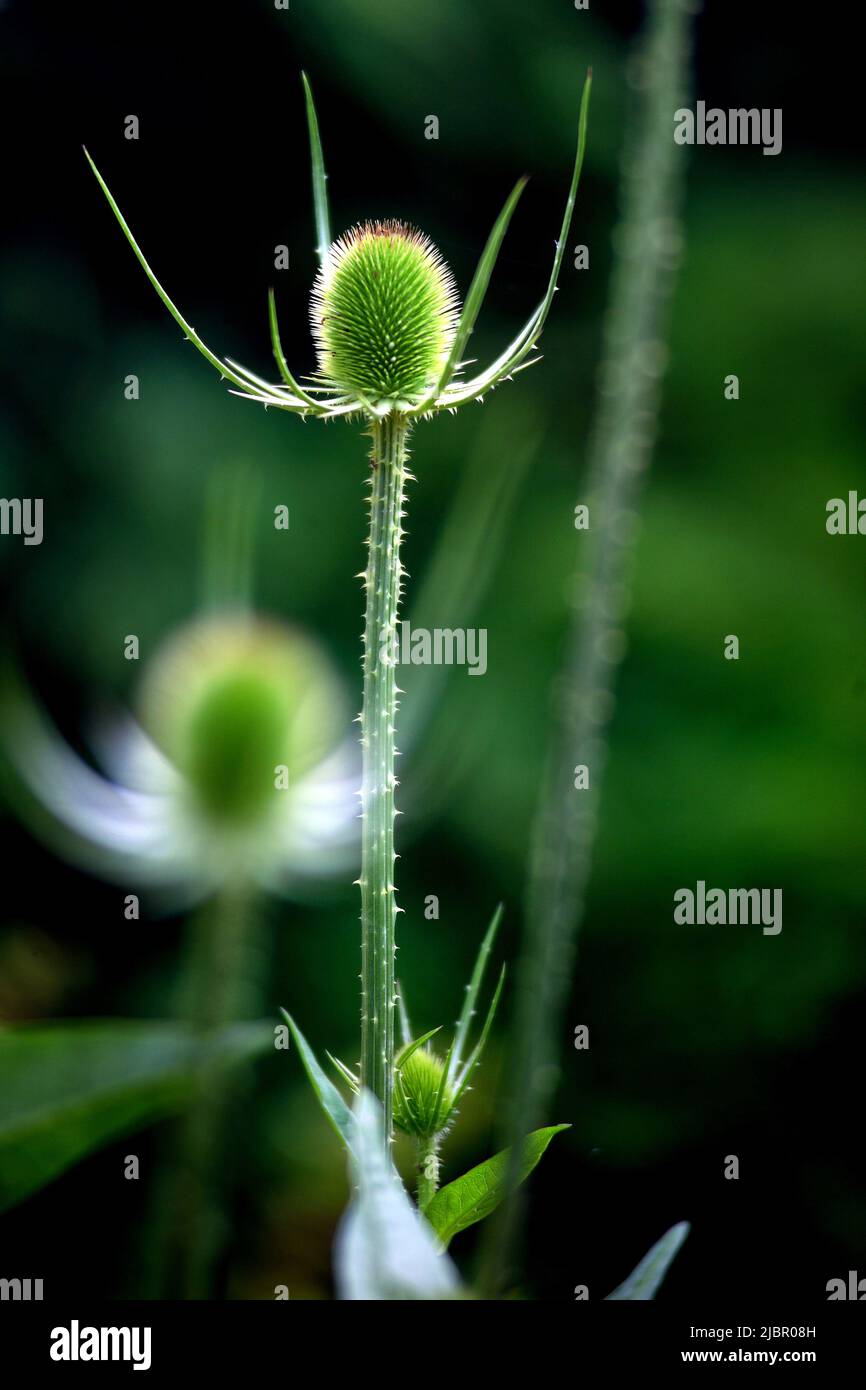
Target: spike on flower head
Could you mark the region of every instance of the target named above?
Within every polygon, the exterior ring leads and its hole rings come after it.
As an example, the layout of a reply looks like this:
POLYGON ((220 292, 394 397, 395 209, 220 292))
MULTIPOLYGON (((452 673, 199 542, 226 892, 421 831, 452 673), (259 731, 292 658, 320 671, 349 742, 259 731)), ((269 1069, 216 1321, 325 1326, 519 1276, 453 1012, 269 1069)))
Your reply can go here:
POLYGON ((337 390, 358 395, 372 404, 417 402, 429 391, 444 367, 456 330, 460 302, 452 275, 434 244, 424 235, 399 220, 360 224, 333 243, 314 284, 311 301, 312 329, 318 352, 320 376, 337 390))

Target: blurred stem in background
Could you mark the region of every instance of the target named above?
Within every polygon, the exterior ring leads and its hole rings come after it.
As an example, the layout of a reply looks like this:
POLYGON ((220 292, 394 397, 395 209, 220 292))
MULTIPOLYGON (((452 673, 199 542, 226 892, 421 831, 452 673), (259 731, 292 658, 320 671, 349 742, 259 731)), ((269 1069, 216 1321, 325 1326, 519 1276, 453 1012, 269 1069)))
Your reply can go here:
MULTIPOLYGON (((155 1185, 149 1233, 145 1237, 144 1282, 149 1295, 160 1298, 206 1299, 213 1295, 214 1271, 227 1234, 225 1208, 228 1185, 220 1164, 236 1084, 214 1061, 205 1060, 198 1070, 195 1097, 177 1123, 155 1185)), ((257 1017, 262 1008, 262 986, 253 965, 257 944, 257 889, 238 871, 210 902, 200 907, 186 922, 179 1017, 192 1024, 205 1042, 238 1019, 257 1017)), ((202 606, 205 611, 249 610, 252 600, 254 557, 254 521, 261 490, 246 466, 229 466, 214 473, 206 500, 202 550, 202 606)))
MULTIPOLYGON (((231 1078, 212 1060, 205 1060, 198 1071, 195 1098, 180 1118, 163 1174, 156 1187, 153 1213, 154 1237, 148 1282, 161 1298, 205 1299, 213 1295, 214 1270, 228 1231, 225 1213, 227 1178, 221 1162, 229 1147, 223 1142, 236 1091, 231 1078)), ((182 1013, 206 1042, 235 1020, 259 1013, 259 983, 251 963, 255 954, 254 891, 239 881, 223 889, 219 896, 196 913, 187 926, 185 998, 182 1013)))
POLYGON ((665 361, 666 308, 674 286, 682 239, 679 213, 685 151, 673 141, 674 112, 686 100, 693 0, 650 0, 646 25, 630 67, 635 93, 621 166, 620 219, 614 242, 615 258, 604 335, 598 399, 589 447, 589 528, 583 535, 575 617, 568 640, 561 686, 555 696, 555 721, 531 847, 525 913, 525 938, 518 976, 511 1093, 506 1138, 512 1147, 508 1184, 512 1194, 490 1231, 483 1257, 482 1286, 490 1297, 514 1278, 513 1253, 522 1223, 522 1190, 517 1185, 521 1137, 541 1124, 558 1078, 563 1007, 572 978, 576 944, 590 868, 616 670, 622 656, 640 487, 654 445, 665 361), (588 767, 589 787, 575 790, 575 766, 588 767))
POLYGON ((395 754, 394 740, 397 708, 395 665, 390 655, 398 635, 398 615, 403 573, 400 557, 409 424, 395 412, 372 424, 373 437, 368 562, 364 578, 366 609, 363 643, 363 703, 361 715, 362 770, 362 860, 361 865, 362 985, 361 1081, 383 1104, 386 1143, 392 1136, 392 1084, 394 1060, 395 981, 394 976, 396 903, 394 882, 395 754))
MULTIPOLYGON (((513 526, 516 505, 530 468, 539 454, 548 422, 524 393, 501 394, 494 410, 481 410, 477 432, 461 465, 448 515, 441 529, 427 572, 415 588, 410 610, 411 629, 433 630, 444 623, 469 629, 488 594, 513 526), (509 449, 502 451, 502 435, 509 440, 509 449)), ((404 807, 416 828, 421 817, 428 821, 458 792, 461 779, 472 775, 473 765, 483 756, 484 740, 460 738, 461 715, 446 698, 448 682, 454 680, 453 666, 430 664, 412 667, 401 716, 401 755, 411 767, 404 807)))

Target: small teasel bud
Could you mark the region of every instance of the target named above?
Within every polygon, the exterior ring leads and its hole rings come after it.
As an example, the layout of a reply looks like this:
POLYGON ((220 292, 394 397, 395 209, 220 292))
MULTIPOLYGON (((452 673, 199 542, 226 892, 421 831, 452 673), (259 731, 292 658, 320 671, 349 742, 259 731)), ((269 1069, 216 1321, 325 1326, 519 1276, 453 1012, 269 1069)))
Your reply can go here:
POLYGON ((337 390, 357 395, 374 405, 388 403, 398 407, 421 400, 441 373, 454 338, 460 304, 452 274, 434 245, 422 233, 396 220, 358 225, 332 245, 315 282, 311 303, 312 330, 318 351, 320 376, 337 390))
POLYGON ((440 1133, 449 1123, 454 1099, 453 1090, 444 1079, 444 1063, 431 1051, 423 1047, 411 1051, 404 1062, 400 1060, 410 1049, 405 1047, 395 1060, 395 1081, 393 1099, 393 1116, 395 1125, 405 1132, 419 1138, 428 1139, 440 1133))
POLYGON ((317 646, 291 628, 245 616, 230 616, 194 622, 175 635, 155 657, 146 674, 141 699, 142 720, 155 741, 185 780, 200 816, 226 828, 252 828, 269 817, 280 799, 275 791, 275 768, 287 768, 289 786, 318 764, 332 748, 338 735, 341 701, 335 679, 317 646))

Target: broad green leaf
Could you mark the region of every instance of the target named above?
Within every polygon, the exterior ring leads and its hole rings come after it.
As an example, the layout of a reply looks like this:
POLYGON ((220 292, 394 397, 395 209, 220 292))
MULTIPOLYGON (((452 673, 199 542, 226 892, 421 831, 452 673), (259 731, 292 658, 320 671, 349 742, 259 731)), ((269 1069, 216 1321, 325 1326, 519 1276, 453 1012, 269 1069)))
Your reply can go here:
POLYGON ((356 1147, 350 1172, 357 1189, 338 1229, 335 1245, 335 1279, 339 1299, 356 1301, 443 1300, 461 1297, 461 1288, 457 1272, 449 1258, 439 1250, 432 1231, 414 1207, 392 1165, 385 1143, 381 1105, 369 1091, 362 1089, 354 1109, 356 1147))
MULTIPOLYGON (((441 1189, 426 1208, 425 1216, 433 1227, 442 1245, 445 1249, 456 1234, 490 1215, 501 1204, 506 1192, 506 1183, 510 1150, 506 1149, 470 1170, 441 1189)), ((538 1129, 526 1137, 515 1182, 523 1182, 535 1168, 554 1136, 571 1126, 565 1124, 538 1129)))
POLYGON ((181 1108, 192 1097, 201 1068, 242 1062, 265 1050, 274 1037, 268 1024, 236 1024, 204 1042, 191 1028, 180 1024, 119 1021, 84 1021, 80 1022, 16 1026, 0 1031, 0 1210, 7 1209, 43 1187, 93 1150, 181 1108))
POLYGON ((328 1120, 349 1151, 353 1153, 354 1131, 354 1122, 352 1114, 339 1092, 321 1068, 311 1048, 291 1016, 282 1008, 282 1013, 290 1029, 311 1085, 328 1120))
POLYGON ((332 240, 331 236, 327 189, 322 146, 317 118, 311 88, 306 73, 302 73, 305 96, 311 155, 313 193, 317 241, 317 252, 320 264, 324 265, 332 240))
POLYGON ((501 902, 496 909, 480 947, 470 982, 467 987, 464 1001, 454 1039, 454 1044, 449 1072, 449 1082, 462 1066, 464 1049, 471 1021, 474 1015, 477 1001, 485 970, 504 909, 501 902))
POLYGON ((653 1299, 672 1262, 690 1232, 690 1223, 683 1221, 671 1228, 651 1249, 625 1281, 609 1295, 606 1301, 649 1301, 653 1299))

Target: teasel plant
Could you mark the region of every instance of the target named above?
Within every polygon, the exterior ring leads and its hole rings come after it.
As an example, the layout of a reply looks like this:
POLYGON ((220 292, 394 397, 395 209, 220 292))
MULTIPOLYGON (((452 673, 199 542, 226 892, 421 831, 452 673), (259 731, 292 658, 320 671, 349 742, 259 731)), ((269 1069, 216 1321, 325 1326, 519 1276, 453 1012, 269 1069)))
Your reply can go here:
MULTIPOLYGON (((528 1175, 562 1125, 536 1130, 461 1177, 440 1188, 441 1149, 480 1061, 504 985, 501 973, 476 1042, 469 1044, 469 1033, 501 914, 498 910, 485 936, 450 1046, 437 1052, 438 1027, 414 1037, 395 975, 396 893, 394 840, 398 704, 396 642, 406 574, 402 559, 411 434, 417 422, 478 400, 540 359, 537 347, 557 288, 584 158, 592 73, 588 72, 579 107, 577 150, 546 293, 513 341, 483 370, 465 357, 502 243, 527 179, 518 179, 491 231, 462 306, 453 275, 428 237, 399 220, 361 223, 332 240, 322 144, 311 89, 304 75, 319 267, 311 297, 310 316, 318 368, 302 381, 292 373, 283 352, 273 291, 268 294, 269 334, 280 380, 273 382, 211 351, 162 288, 94 162, 86 155, 103 192, 150 283, 185 335, 238 396, 268 408, 325 421, 345 417, 362 421, 371 442, 368 555, 361 577, 364 587, 361 814, 361 1044, 358 1070, 332 1057, 336 1072, 356 1099, 352 1109, 323 1070, 291 1014, 284 1015, 317 1097, 349 1153, 357 1190, 337 1236, 337 1282, 341 1295, 349 1298, 460 1297, 466 1294, 444 1251, 453 1235, 489 1215, 515 1183, 528 1175), (393 1168, 391 1148, 395 1126, 417 1143, 417 1211, 411 1207, 393 1168)), ((664 1252, 653 1251, 632 1278, 652 1279, 664 1252)), ((627 1290, 615 1297, 645 1297, 627 1290)))

